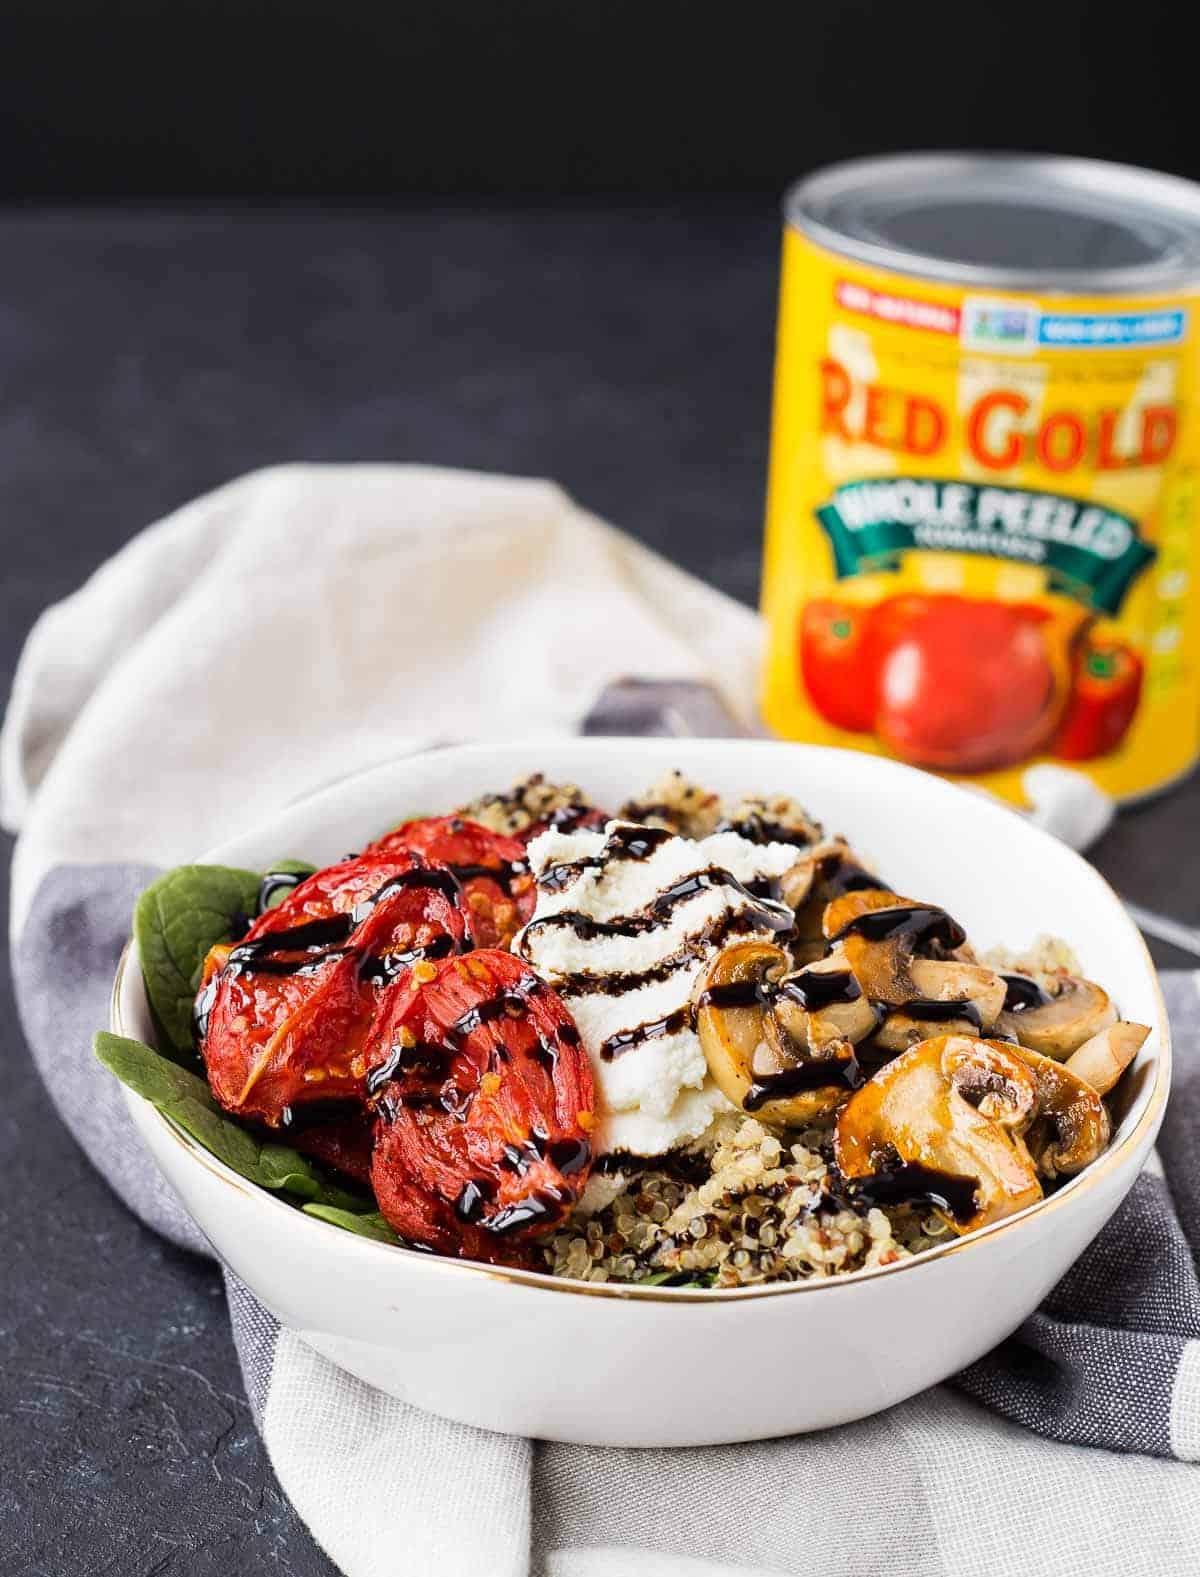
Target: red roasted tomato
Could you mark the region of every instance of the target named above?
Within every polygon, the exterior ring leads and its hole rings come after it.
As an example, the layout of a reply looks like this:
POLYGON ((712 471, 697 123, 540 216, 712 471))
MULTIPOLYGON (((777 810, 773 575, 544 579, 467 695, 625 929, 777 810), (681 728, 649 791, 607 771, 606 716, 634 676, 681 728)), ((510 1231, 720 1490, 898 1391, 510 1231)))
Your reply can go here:
POLYGON ((213 1093, 225 1108, 275 1127, 289 1122, 292 1105, 363 1096, 365 1071, 362 1047, 379 995, 419 960, 462 950, 467 935, 461 889, 450 873, 400 849, 388 857, 364 855, 316 873, 255 922, 241 943, 214 947, 206 962, 196 1013, 198 1035, 213 1093))
POLYGON ((461 882, 469 910, 469 929, 476 947, 506 946, 516 932, 532 915, 536 902, 536 892, 521 843, 462 817, 449 816, 408 821, 369 847, 367 854, 390 854, 402 849, 412 851, 449 868, 461 882))
POLYGON ((356 1115, 348 1115, 337 1120, 325 1121, 287 1134, 288 1142, 297 1149, 361 1184, 369 1186, 374 1122, 370 1113, 363 1107, 356 1115))
POLYGON ((403 1238, 441 1253, 496 1262, 512 1262, 527 1253, 530 1240, 554 1226, 581 1193, 590 1171, 594 1097, 591 1068, 572 1018, 556 993, 516 957, 501 950, 487 950, 415 968, 409 985, 397 988, 381 1011, 365 1049, 369 1088, 378 1117, 371 1179, 381 1211, 403 1238))
POLYGON ((876 734, 902 760, 947 771, 970 772, 1003 766, 1029 757, 1041 750, 1054 726, 1060 701, 1049 641, 1043 629, 1046 616, 1038 607, 942 595, 910 599, 902 617, 893 617, 880 667, 876 734))

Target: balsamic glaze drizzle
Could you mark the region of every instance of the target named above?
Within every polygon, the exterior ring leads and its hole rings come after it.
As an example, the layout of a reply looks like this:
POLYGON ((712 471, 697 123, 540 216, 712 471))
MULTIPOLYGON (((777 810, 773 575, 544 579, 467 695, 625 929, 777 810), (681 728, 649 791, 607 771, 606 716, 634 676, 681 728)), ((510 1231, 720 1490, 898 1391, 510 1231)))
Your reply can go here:
POLYGON ((601 869, 609 862, 647 859, 655 850, 674 835, 665 829, 626 824, 618 824, 610 831, 602 848, 595 854, 551 865, 538 877, 538 886, 545 892, 560 892, 587 871, 601 869))
POLYGON ((257 898, 256 913, 261 916, 270 906, 272 900, 278 893, 291 891, 307 878, 310 873, 301 874, 297 872, 269 871, 261 879, 257 898))
POLYGON ((504 861, 497 865, 473 864, 451 864, 449 869, 460 884, 476 878, 486 878, 498 884, 507 894, 511 895, 518 880, 529 876, 529 866, 525 860, 504 861))
POLYGON ((949 949, 961 946, 966 940, 965 930, 940 907, 921 904, 901 904, 866 912, 853 918, 829 940, 830 948, 854 934, 871 941, 880 941, 895 937, 901 937, 911 942, 914 948, 936 942, 949 949))
POLYGON ((1005 973, 1001 975, 1006 985, 1006 993, 1002 1011, 1014 1014, 1047 1005, 1052 999, 1035 980, 1025 975, 1013 973, 1005 973))
POLYGON ((852 1090, 857 1089, 866 1081, 856 1056, 847 1058, 806 1060, 776 1073, 757 1077, 741 1103, 746 1111, 756 1111, 769 1101, 819 1089, 844 1085, 852 1090))
POLYGON ((934 1022, 967 1022, 981 1035, 984 1027, 981 1011, 973 1000, 941 1000, 914 998, 900 1005, 887 1005, 885 1014, 887 1018, 902 1015, 917 1021, 934 1022))
POLYGON ((676 1033, 688 1027, 693 1019, 690 1005, 685 1005, 667 1015, 612 1034, 600 1044, 600 1057, 609 1062, 631 1048, 648 1040, 660 1038, 676 1033))
POLYGON ((726 818, 720 821, 714 830, 718 833, 733 832, 753 844, 782 843, 802 849, 811 847, 813 841, 806 831, 769 818, 760 811, 753 811, 735 820, 726 818))
POLYGON ((521 949, 528 957, 528 935, 536 929, 567 928, 583 941, 603 937, 636 937, 659 929, 675 908, 704 891, 713 888, 731 891, 749 900, 747 913, 752 915, 757 925, 777 933, 790 931, 795 923, 793 912, 784 904, 753 893, 729 871, 714 865, 682 878, 660 893, 640 911, 613 921, 598 920, 578 910, 566 910, 533 919, 527 924, 521 949))
POLYGON ((913 1162, 904 1162, 894 1155, 869 1176, 852 1180, 841 1179, 848 1198, 844 1200, 834 1193, 829 1202, 836 1208, 846 1201, 858 1208, 923 1202, 945 1211, 961 1224, 971 1219, 977 1209, 975 1179, 944 1172, 913 1162))

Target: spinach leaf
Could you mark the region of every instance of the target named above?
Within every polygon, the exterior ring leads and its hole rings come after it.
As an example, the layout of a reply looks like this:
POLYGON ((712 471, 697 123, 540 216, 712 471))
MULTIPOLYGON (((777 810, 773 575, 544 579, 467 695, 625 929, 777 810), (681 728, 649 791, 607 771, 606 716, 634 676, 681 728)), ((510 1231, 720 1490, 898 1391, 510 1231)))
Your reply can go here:
POLYGON ((212 945, 239 936, 257 909, 259 877, 251 872, 220 866, 186 865, 171 870, 148 887, 140 896, 134 909, 134 928, 147 992, 154 1018, 176 1059, 194 1067, 196 1062, 192 1036, 192 1010, 204 958, 212 945))
POLYGON ((373 1240, 398 1245, 402 1241, 379 1212, 354 1213, 322 1203, 305 1203, 301 1208, 306 1213, 329 1223, 373 1240))
POLYGON ((294 1149, 260 1137, 218 1108, 205 1080, 140 1042, 100 1031, 93 1044, 98 1060, 124 1083, 172 1119, 208 1151, 245 1178, 259 1186, 349 1213, 373 1211, 374 1201, 330 1182, 314 1163, 294 1149))
POLYGON ((630 1284, 640 1286, 695 1287, 711 1287, 716 1284, 716 1271, 703 1271, 663 1270, 644 1277, 635 1278, 630 1284))
POLYGON ((309 863, 291 859, 279 859, 271 862, 261 879, 256 904, 256 913, 262 913, 276 906, 283 901, 299 882, 314 874, 317 868, 309 863))

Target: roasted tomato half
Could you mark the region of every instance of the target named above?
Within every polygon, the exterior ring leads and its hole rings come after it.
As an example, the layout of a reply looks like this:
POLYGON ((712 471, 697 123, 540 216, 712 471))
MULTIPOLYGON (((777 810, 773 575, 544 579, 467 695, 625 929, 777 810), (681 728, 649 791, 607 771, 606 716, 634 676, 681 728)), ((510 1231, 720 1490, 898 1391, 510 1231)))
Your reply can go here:
POLYGON ((287 1142, 302 1152, 358 1182, 369 1186, 374 1119, 364 1106, 341 1115, 340 1104, 327 1112, 324 1107, 300 1108, 300 1127, 288 1131, 287 1142), (321 1111, 323 1120, 310 1126, 303 1126, 303 1112, 321 1111))
POLYGON ((441 1253, 496 1262, 517 1262, 527 1253, 531 1239, 555 1226, 582 1191, 590 1171, 593 1092, 591 1068, 572 1018, 555 992, 513 955, 496 949, 416 967, 408 985, 396 987, 378 1016, 366 1048, 369 1088, 378 1116, 371 1180, 381 1211, 403 1238, 441 1253))
POLYGON ((379 996, 420 960, 456 953, 467 944, 466 913, 459 884, 449 871, 400 849, 388 857, 363 855, 308 877, 282 904, 259 917, 239 944, 215 947, 207 958, 196 1010, 197 1035, 213 1093, 225 1108, 274 1126, 287 1125, 297 1103, 364 1097, 363 1045, 379 996))
POLYGON ((532 916, 537 895, 521 843, 465 818, 452 816, 408 821, 368 848, 367 853, 386 855, 401 850, 411 851, 451 869, 462 885, 469 911, 468 925, 476 947, 506 946, 518 929, 532 916))

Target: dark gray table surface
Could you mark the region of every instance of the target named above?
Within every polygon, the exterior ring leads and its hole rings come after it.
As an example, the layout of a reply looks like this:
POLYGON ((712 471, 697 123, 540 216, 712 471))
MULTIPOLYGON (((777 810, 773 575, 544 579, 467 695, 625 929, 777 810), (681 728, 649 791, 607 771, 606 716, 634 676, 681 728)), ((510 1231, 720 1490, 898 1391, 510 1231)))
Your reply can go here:
MULTIPOLYGON (((69 592, 137 529, 197 493, 265 463, 287 460, 415 460, 554 477, 587 505, 746 602, 756 598, 777 263, 777 224, 768 203, 688 201, 653 208, 453 209, 374 214, 296 209, 257 211, 0 212, 0 680, 6 693, 25 632, 43 606, 69 592)), ((7 1577, 223 1577, 268 1571, 306 1577, 333 1572, 279 1492, 244 1400, 215 1269, 162 1245, 122 1209, 61 1127, 27 1062, 5 970, 0 1018, 5 1094, 0 1106, 0 1238, 5 1248, 0 1290, 0 1567, 7 1577)), ((1094 856, 1127 895, 1200 922, 1200 781, 1125 815, 1094 856)))

